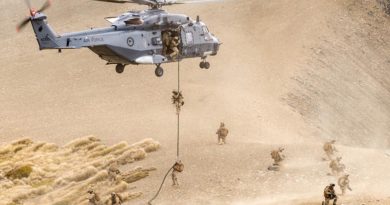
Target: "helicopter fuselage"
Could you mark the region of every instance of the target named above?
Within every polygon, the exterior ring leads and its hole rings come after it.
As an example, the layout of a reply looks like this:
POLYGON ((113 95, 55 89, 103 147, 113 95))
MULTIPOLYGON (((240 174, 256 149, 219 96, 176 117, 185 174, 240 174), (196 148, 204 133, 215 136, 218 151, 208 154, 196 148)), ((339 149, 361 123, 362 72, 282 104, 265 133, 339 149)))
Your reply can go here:
POLYGON ((171 14, 159 9, 151 9, 138 12, 128 12, 117 17, 105 18, 112 23, 111 27, 92 29, 80 32, 67 33, 59 35, 54 32, 52 28, 48 25, 46 15, 42 13, 38 13, 31 17, 31 21, 40 49, 76 49, 85 47, 90 49, 109 64, 115 64, 123 66, 130 64, 154 64, 158 65, 183 59, 188 58, 200 57, 204 60, 208 55, 216 55, 219 49, 220 44, 217 38, 211 34, 205 24, 197 19, 196 21, 192 20, 187 16, 179 14, 171 14), (178 43, 178 53, 177 57, 173 58, 167 52, 170 43, 164 42, 163 34, 166 32, 177 37, 178 43))

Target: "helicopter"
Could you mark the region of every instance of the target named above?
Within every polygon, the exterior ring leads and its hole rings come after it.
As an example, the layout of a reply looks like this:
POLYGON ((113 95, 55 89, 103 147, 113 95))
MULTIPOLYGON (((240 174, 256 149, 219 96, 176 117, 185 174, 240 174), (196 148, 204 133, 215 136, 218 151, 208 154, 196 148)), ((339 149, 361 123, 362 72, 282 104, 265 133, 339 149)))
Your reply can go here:
MULTIPOLYGON (((200 20, 198 15, 195 21, 188 16, 181 14, 172 14, 162 9, 163 6, 186 3, 181 1, 167 0, 94 0, 97 1, 115 3, 134 3, 148 6, 148 9, 139 11, 129 11, 115 17, 106 17, 105 19, 112 24, 110 27, 102 28, 92 28, 89 30, 60 34, 55 33, 51 26, 48 24, 47 17, 43 12, 51 6, 51 1, 47 0, 39 10, 32 8, 30 0, 25 0, 30 12, 30 16, 23 20, 17 27, 18 32, 30 22, 31 22, 40 50, 53 49, 57 49, 60 54, 63 49, 71 49, 88 48, 95 53, 102 59, 107 61, 106 65, 116 65, 115 69, 117 73, 123 73, 126 65, 131 65, 148 64, 155 65, 155 75, 159 77, 163 76, 164 71, 161 64, 180 61, 187 58, 200 58, 201 60, 199 67, 203 69, 210 69, 210 63, 205 59, 209 56, 216 56, 221 44, 216 36, 209 31, 205 23, 200 20)), ((196 3, 200 1, 194 0, 189 3, 196 3)))

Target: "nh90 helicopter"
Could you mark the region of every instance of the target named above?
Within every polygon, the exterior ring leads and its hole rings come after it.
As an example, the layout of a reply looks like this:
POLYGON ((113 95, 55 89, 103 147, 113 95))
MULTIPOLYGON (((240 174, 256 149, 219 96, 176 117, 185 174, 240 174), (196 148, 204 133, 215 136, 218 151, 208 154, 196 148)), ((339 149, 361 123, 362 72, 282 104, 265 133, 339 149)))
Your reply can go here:
MULTIPOLYGON (((163 76, 164 71, 160 64, 174 62, 187 58, 201 57, 200 67, 207 69, 210 67, 210 63, 206 61, 207 56, 212 56, 217 54, 220 44, 219 40, 210 32, 205 24, 199 20, 199 15, 195 21, 185 15, 168 13, 161 8, 166 5, 181 4, 186 2, 182 2, 170 0, 131 0, 127 1, 105 0, 95 0, 100 1, 116 3, 135 3, 149 6, 149 9, 141 11, 129 11, 117 17, 110 17, 104 18, 111 23, 111 27, 92 29, 84 31, 61 34, 56 34, 47 21, 47 16, 42 12, 50 6, 51 1, 49 0, 38 10, 33 9, 29 0, 25 0, 30 11, 30 16, 20 23, 17 28, 18 31, 30 22, 36 35, 40 50, 51 49, 57 49, 60 53, 62 49, 76 49, 85 47, 90 49, 109 64, 116 64, 116 73, 122 73, 126 65, 151 64, 156 65, 155 74, 159 77, 163 76)), ((190 1, 189 3, 200 2, 198 1, 190 1)))

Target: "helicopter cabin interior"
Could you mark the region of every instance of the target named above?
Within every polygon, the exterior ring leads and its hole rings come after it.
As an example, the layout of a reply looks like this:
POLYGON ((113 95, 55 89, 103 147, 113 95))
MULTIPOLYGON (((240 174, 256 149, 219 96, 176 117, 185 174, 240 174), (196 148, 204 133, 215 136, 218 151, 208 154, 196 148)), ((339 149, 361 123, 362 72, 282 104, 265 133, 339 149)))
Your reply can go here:
POLYGON ((178 46, 180 43, 180 35, 178 31, 173 29, 168 29, 170 30, 166 30, 162 31, 162 45, 163 43, 162 55, 166 56, 167 57, 174 58, 178 55, 180 51, 179 52, 180 47, 178 46))

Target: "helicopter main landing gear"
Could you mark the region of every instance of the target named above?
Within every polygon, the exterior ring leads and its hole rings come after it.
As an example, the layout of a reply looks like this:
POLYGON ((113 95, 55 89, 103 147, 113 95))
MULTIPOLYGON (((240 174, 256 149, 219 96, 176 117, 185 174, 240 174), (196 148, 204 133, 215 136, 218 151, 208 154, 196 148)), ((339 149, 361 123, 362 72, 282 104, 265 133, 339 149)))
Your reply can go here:
POLYGON ((199 65, 200 68, 203 69, 209 69, 210 67, 210 63, 206 61, 206 58, 202 58, 202 60, 199 65))
POLYGON ((158 78, 159 77, 163 76, 164 72, 163 68, 159 65, 161 64, 157 64, 157 66, 155 70, 155 74, 158 78))
POLYGON ((121 64, 117 64, 116 67, 116 71, 119 75, 120 74, 124 72, 125 65, 121 64))

